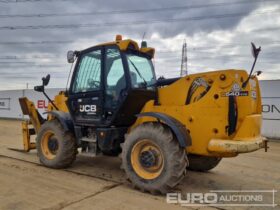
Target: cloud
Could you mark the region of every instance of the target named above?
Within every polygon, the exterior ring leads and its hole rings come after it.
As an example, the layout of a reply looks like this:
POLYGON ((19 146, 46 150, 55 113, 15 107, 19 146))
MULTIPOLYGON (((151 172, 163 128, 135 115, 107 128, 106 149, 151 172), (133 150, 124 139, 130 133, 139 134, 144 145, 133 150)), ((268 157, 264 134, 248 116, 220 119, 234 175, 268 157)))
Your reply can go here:
MULTIPOLYGON (((182 6, 191 7, 208 4, 204 7, 193 9, 176 9, 168 11, 139 13, 127 13, 115 12, 115 14, 79 16, 32 18, 0 18, 0 26, 60 25, 79 24, 94 24, 115 23, 113 26, 101 27, 61 29, 13 30, 0 30, 0 43, 10 42, 72 41, 71 43, 55 44, 22 44, 6 45, 0 44, 1 49, 0 57, 11 56, 30 58, 22 60, 35 63, 35 65, 19 64, 0 65, 0 89, 9 89, 24 88, 28 82, 30 87, 39 84, 41 77, 50 72, 52 77, 49 87, 65 87, 70 66, 66 61, 66 52, 71 49, 81 50, 100 43, 113 40, 116 34, 122 34, 126 38, 136 39, 139 43, 145 31, 148 45, 156 48, 155 67, 158 76, 174 77, 179 75, 182 43, 186 39, 188 46, 188 68, 190 73, 221 69, 235 68, 240 69, 250 69, 252 58, 250 54, 250 42, 254 41, 257 45, 261 45, 262 49, 256 69, 264 71, 262 79, 280 78, 279 67, 279 40, 280 30, 271 30, 280 27, 280 6, 279 1, 259 1, 236 4, 237 1, 198 1, 193 2, 176 0, 172 1, 162 1, 158 0, 152 1, 115 1, 111 0, 101 1, 80 0, 82 1, 60 1, 29 3, 0 4, 0 14, 55 14, 108 11, 119 11, 141 9, 164 8, 182 6), (241 13, 241 16, 213 18, 215 16, 233 14, 241 13), (166 22, 151 23, 156 20, 167 20, 166 22), (142 20, 147 24, 132 24, 142 20), (181 19, 181 21, 169 21, 173 19, 181 19), (206 6, 210 4, 216 4, 219 6, 206 6), (227 3, 227 5, 219 5, 219 3, 227 3), (48 57, 43 59, 33 57, 37 57, 48 57)), ((9 59, 8 61, 23 61, 17 60, 9 59)), ((1 58, 0 62, 6 60, 1 58)))

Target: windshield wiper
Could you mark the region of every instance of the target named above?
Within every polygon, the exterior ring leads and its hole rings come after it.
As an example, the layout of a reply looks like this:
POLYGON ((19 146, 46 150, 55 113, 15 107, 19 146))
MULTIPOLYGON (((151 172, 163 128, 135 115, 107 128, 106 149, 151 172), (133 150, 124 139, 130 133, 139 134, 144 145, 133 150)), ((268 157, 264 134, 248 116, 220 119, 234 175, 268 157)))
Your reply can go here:
POLYGON ((128 59, 133 66, 137 73, 141 78, 143 81, 145 85, 146 88, 147 86, 147 82, 146 81, 138 69, 132 61, 128 58, 128 59))

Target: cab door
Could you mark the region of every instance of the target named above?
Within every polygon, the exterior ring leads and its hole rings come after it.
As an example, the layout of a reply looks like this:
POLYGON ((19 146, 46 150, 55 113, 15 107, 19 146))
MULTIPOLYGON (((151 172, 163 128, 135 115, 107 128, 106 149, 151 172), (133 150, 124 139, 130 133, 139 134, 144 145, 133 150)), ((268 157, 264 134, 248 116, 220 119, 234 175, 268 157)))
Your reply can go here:
POLYGON ((86 124, 90 125, 97 126, 101 123, 103 112, 103 78, 102 74, 103 66, 103 48, 93 48, 93 49, 82 52, 79 58, 74 71, 70 87, 68 102, 68 106, 71 114, 76 124, 86 124))
POLYGON ((110 122, 113 116, 117 111, 118 107, 122 104, 124 96, 126 95, 127 88, 127 79, 128 81, 127 75, 125 72, 125 70, 121 53, 118 47, 116 46, 107 46, 105 49, 105 56, 104 60, 105 76, 104 81, 105 85, 105 102, 104 111, 106 118, 107 122, 110 122))

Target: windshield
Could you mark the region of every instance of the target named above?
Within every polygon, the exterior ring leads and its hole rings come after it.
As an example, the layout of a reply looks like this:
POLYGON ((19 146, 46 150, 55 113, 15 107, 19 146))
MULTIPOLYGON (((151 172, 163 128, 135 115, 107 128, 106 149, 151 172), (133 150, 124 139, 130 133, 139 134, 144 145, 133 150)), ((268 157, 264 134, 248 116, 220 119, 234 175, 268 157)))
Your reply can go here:
MULTIPOLYGON (((152 61, 149 59, 145 57, 133 54, 127 54, 127 58, 129 67, 130 74, 132 86, 134 88, 141 88, 151 86, 153 86, 153 83, 154 85, 156 81, 154 73, 152 61)), ((151 90, 152 87, 150 87, 151 90)))

